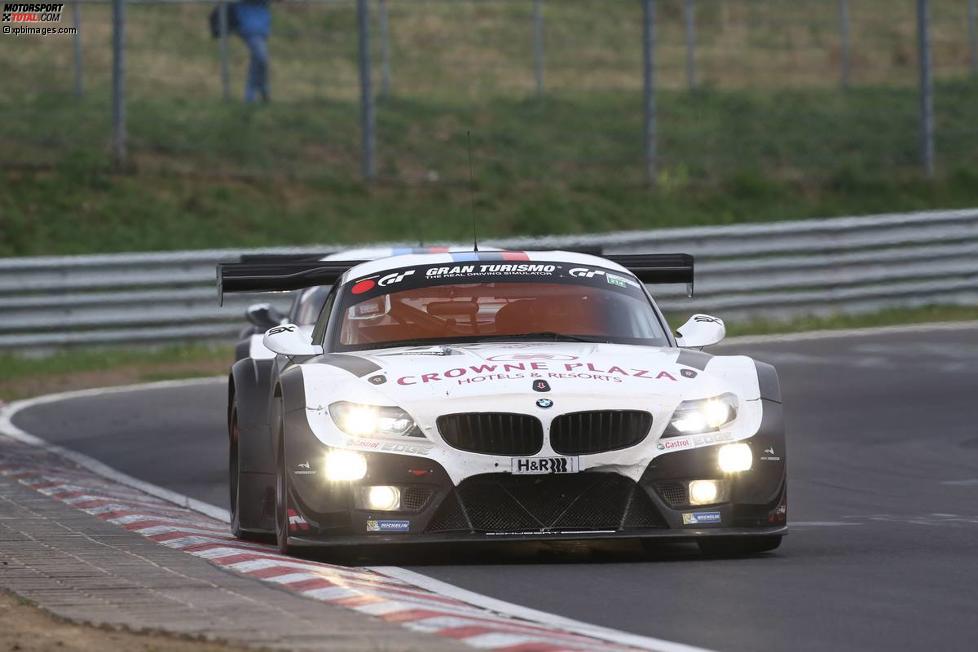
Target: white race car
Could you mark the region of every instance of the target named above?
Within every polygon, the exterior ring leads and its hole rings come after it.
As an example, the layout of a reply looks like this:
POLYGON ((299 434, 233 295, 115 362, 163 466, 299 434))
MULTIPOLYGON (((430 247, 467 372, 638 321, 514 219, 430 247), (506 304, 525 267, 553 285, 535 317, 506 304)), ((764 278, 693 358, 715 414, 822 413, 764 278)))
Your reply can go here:
POLYGON ((785 437, 778 377, 773 367, 744 356, 712 356, 699 351, 724 337, 723 321, 696 314, 673 336, 645 283, 693 283, 693 258, 682 254, 596 256, 560 251, 468 252, 400 256, 361 263, 319 261, 221 265, 221 292, 293 290, 324 285, 332 286, 311 335, 291 323, 270 328, 263 339, 274 360, 240 359, 231 370, 228 411, 232 527, 238 537, 274 534, 283 552, 298 546, 495 540, 624 538, 694 540, 707 552, 757 552, 776 548, 787 530, 785 437))

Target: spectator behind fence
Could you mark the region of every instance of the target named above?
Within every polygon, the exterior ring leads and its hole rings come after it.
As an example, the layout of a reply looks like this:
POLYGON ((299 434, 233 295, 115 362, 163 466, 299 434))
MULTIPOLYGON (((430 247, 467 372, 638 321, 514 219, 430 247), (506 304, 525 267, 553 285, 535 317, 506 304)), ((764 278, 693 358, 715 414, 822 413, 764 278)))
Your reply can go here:
POLYGON ((242 0, 232 5, 236 13, 237 31, 249 50, 250 58, 244 97, 246 103, 252 103, 260 99, 265 102, 269 101, 268 84, 268 50, 267 41, 270 33, 271 19, 269 0, 242 0))

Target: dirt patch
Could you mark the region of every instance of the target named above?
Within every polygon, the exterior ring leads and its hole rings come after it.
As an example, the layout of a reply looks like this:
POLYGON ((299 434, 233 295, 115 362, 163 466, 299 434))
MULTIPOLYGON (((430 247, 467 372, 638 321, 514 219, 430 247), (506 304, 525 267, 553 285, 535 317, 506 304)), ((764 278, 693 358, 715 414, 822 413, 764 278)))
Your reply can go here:
POLYGON ((188 640, 160 633, 136 633, 69 623, 54 617, 25 601, 8 593, 0 591, 0 650, 24 652, 103 652, 107 650, 125 650, 135 652, 228 652, 246 649, 223 644, 188 640))

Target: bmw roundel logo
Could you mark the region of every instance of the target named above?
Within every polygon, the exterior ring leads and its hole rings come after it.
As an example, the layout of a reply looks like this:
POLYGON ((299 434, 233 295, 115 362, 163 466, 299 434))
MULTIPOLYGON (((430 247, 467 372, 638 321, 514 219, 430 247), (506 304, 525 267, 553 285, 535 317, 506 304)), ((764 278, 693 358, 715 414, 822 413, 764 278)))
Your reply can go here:
POLYGON ((536 401, 536 405, 540 408, 547 409, 552 407, 554 403, 551 399, 545 398, 541 398, 536 401))

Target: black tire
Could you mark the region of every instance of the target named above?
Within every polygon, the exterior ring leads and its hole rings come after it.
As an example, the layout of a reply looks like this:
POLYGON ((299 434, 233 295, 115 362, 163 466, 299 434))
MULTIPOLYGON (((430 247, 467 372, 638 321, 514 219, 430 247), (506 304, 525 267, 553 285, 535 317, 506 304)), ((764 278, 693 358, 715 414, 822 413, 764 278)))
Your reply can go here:
POLYGON ((760 535, 758 536, 728 537, 712 537, 699 539, 697 543, 702 553, 709 556, 743 556, 757 554, 770 551, 779 547, 782 541, 782 535, 760 535))
POLYGON ((241 529, 239 503, 240 470, 239 455, 239 446, 240 432, 238 424, 236 404, 232 404, 229 417, 229 482, 229 500, 231 533, 238 539, 247 539, 247 534, 241 529))
POLYGON ((289 528, 289 490, 285 456, 284 427, 280 420, 278 424, 276 466, 275 499, 275 519, 276 541, 279 551, 284 554, 290 554, 292 550, 288 542, 289 528))
POLYGON ((269 538, 268 533, 253 531, 244 529, 241 522, 240 495, 240 489, 242 478, 240 467, 240 430, 237 417, 237 404, 232 403, 229 418, 229 461, 228 465, 229 475, 228 481, 229 495, 230 528, 233 536, 241 540, 267 542, 269 538))

